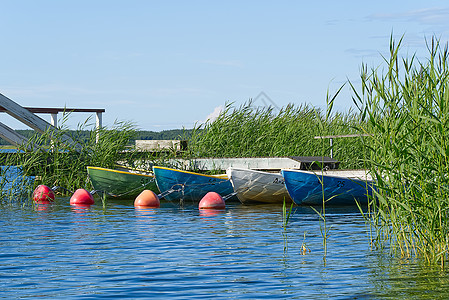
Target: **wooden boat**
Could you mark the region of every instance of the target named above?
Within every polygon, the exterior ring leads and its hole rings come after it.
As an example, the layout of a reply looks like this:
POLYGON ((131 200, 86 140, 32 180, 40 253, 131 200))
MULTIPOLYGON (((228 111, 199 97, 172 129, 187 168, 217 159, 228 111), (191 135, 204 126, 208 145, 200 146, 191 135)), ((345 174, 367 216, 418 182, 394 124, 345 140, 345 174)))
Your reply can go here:
POLYGON ((112 169, 89 166, 87 168, 88 175, 93 186, 96 191, 103 192, 108 198, 127 199, 133 199, 145 189, 151 190, 158 193, 158 190, 155 182, 155 178, 153 174, 149 172, 139 171, 123 167, 116 169, 112 169))
POLYGON ((290 196, 297 205, 307 204, 308 205, 322 205, 323 201, 323 195, 326 204, 337 205, 355 205, 357 200, 361 204, 368 204, 368 195, 372 195, 372 191, 374 183, 369 176, 367 176, 364 170, 355 171, 347 170, 335 170, 311 172, 309 171, 284 169, 280 171, 285 181, 285 185, 290 196))
POLYGON ((292 200, 287 191, 284 184, 284 179, 280 173, 273 173, 255 170, 229 167, 227 173, 237 197, 243 203, 257 202, 264 203, 271 203, 282 204, 284 201, 291 204, 292 200))
POLYGON ((166 191, 174 190, 176 191, 166 195, 165 199, 172 201, 190 201, 199 202, 205 194, 211 191, 217 192, 219 194, 223 197, 227 196, 233 193, 233 188, 226 174, 214 175, 208 175, 187 171, 157 166, 153 166, 153 172, 155 176, 157 186, 163 195, 166 191))

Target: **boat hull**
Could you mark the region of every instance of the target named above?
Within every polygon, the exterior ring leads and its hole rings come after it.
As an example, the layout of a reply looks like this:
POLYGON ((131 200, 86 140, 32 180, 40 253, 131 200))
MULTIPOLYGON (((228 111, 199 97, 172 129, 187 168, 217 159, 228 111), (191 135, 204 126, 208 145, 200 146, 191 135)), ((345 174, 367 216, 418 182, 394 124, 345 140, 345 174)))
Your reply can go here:
POLYGON ((282 204, 284 201, 291 204, 292 200, 284 184, 284 179, 280 173, 273 173, 247 169, 233 168, 228 168, 227 173, 237 197, 244 204, 253 202, 277 204, 282 204))
POLYGON ((177 191, 167 194, 164 198, 170 201, 180 201, 178 200, 198 202, 208 193, 212 191, 217 193, 224 197, 233 193, 232 185, 228 179, 226 174, 216 175, 208 175, 192 172, 169 168, 154 166, 153 171, 156 179, 156 183, 162 194, 172 189, 177 191))
POLYGON ((145 189, 151 190, 158 193, 157 186, 155 182, 155 178, 153 175, 133 173, 127 170, 119 170, 88 166, 87 171, 91 182, 95 190, 103 192, 107 198, 126 199, 133 199, 145 189))
POLYGON ((355 205, 356 201, 361 204, 367 204, 369 200, 369 195, 372 195, 373 181, 339 176, 327 175, 307 171, 295 170, 281 170, 281 174, 284 178, 286 187, 289 194, 293 200, 297 205, 323 205, 323 195, 325 203, 329 205, 355 205))

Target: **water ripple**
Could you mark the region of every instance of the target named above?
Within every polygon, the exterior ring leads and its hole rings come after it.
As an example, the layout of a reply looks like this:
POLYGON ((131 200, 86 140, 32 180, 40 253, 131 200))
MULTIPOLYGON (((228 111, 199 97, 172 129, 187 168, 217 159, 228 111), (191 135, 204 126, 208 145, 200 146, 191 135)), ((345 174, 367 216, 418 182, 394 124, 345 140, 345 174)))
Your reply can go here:
POLYGON ((282 207, 267 205, 253 206, 231 205, 223 211, 206 214, 193 206, 177 207, 172 204, 163 204, 160 209, 140 210, 122 203, 108 203, 105 208, 98 205, 86 210, 74 210, 63 200, 45 210, 6 208, 0 211, 0 274, 2 282, 1 298, 84 299, 126 298, 133 299, 159 298, 186 299, 271 299, 275 298, 284 299, 389 299, 391 295, 399 299, 413 298, 422 291, 434 298, 447 295, 449 274, 436 270, 429 270, 416 263, 403 264, 382 253, 371 250, 365 224, 357 210, 340 208, 329 209, 327 221, 331 228, 325 256, 319 218, 312 209, 301 207, 295 208, 286 230, 282 226, 282 207), (303 243, 311 250, 305 255, 300 254, 303 243))

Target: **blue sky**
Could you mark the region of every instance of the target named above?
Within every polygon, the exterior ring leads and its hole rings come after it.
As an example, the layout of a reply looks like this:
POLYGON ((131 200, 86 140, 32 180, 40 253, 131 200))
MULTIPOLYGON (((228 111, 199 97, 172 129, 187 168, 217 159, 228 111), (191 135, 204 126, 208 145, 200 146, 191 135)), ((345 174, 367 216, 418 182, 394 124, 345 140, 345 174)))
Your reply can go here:
MULTIPOLYGON (((195 123, 204 121, 228 101, 240 105, 263 92, 279 107, 292 103, 305 103, 324 108, 327 90, 334 92, 348 79, 357 84, 362 62, 373 68, 381 64, 381 54, 386 55, 391 32, 396 38, 404 35, 403 54, 408 55, 415 53, 425 56, 425 38, 438 37, 445 44, 449 38, 449 3, 445 1, 223 1, 64 0, 0 0, 0 38, 0 93, 24 106, 49 107, 104 108, 103 124, 110 127, 115 120, 134 122, 139 129, 157 131, 179 128, 192 128, 195 123)), ((352 106, 350 90, 346 88, 337 100, 336 108, 343 111, 352 106)), ((16 129, 28 128, 2 113, 0 121, 16 129)), ((74 128, 90 115, 81 113, 72 115, 68 124, 74 128)), ((49 115, 41 115, 46 120, 50 121, 49 115)))

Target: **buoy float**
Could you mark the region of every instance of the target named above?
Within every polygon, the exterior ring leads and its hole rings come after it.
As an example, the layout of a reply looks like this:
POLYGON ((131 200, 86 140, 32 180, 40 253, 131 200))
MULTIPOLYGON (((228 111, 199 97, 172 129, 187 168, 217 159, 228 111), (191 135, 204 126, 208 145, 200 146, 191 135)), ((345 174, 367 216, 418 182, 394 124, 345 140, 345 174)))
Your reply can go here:
POLYGON ((225 208, 225 202, 222 197, 222 196, 215 192, 208 192, 201 200, 199 203, 199 209, 221 209, 225 208))
POLYGON ((70 200, 70 204, 73 205, 90 205, 94 204, 94 200, 92 194, 88 191, 84 189, 77 189, 73 194, 70 200))
POLYGON ((159 198, 156 193, 150 190, 143 190, 136 198, 134 202, 134 206, 140 208, 159 208, 160 206, 160 202, 159 198))
POLYGON ((37 203, 43 204, 47 204, 54 201, 55 199, 55 194, 53 190, 49 187, 45 185, 38 185, 34 191, 32 196, 34 201, 37 203))

